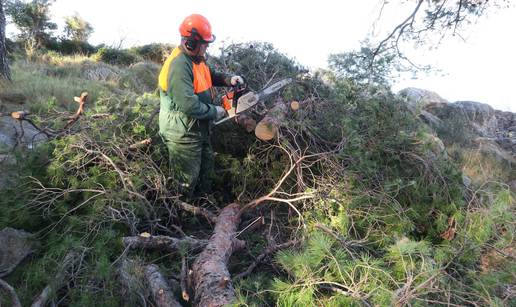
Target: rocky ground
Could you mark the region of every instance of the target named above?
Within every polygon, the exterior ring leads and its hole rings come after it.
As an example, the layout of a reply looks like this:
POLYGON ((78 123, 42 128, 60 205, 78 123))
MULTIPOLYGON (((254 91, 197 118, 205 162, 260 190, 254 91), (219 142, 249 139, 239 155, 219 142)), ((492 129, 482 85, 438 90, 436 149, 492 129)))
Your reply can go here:
MULTIPOLYGON (((473 144, 477 144, 482 150, 496 155, 501 159, 512 163, 516 162, 516 113, 507 112, 495 110, 487 104, 471 101, 465 101, 449 102, 433 92, 416 88, 407 88, 400 91, 398 94, 405 98, 412 111, 431 127, 437 131, 447 129, 459 129, 464 131, 464 136, 466 140, 473 144)), ((455 140, 443 140, 451 143, 455 140)))

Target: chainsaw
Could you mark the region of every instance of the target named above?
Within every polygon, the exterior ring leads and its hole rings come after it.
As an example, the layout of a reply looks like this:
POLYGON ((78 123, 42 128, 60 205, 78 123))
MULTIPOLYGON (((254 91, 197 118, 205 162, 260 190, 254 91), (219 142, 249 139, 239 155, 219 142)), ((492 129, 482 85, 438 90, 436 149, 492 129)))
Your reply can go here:
POLYGON ((222 105, 227 112, 228 116, 216 122, 215 125, 220 124, 228 120, 236 117, 257 105, 261 101, 275 93, 293 81, 293 78, 286 78, 271 85, 258 92, 250 91, 247 88, 246 84, 236 84, 230 92, 223 96, 222 101, 222 105))

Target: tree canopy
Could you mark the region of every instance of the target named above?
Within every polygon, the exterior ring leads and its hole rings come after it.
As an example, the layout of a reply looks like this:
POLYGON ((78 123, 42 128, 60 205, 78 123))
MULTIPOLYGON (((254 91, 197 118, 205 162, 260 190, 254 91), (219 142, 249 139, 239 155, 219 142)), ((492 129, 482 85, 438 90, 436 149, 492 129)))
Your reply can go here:
POLYGON ((64 31, 67 38, 74 41, 87 42, 90 36, 94 30, 90 23, 86 21, 80 16, 77 14, 65 17, 65 26, 64 31))

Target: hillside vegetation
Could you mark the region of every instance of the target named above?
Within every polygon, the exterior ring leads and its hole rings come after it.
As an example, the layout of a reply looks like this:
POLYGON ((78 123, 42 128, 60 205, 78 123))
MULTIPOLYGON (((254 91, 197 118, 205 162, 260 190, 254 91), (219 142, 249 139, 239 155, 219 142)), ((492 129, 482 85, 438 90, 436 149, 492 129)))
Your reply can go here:
MULTIPOLYGON (((236 238, 246 242, 244 249, 236 250, 227 264, 236 293, 235 306, 425 306, 432 305, 471 306, 510 306, 516 304, 516 263, 514 259, 515 208, 514 193, 506 183, 516 179, 510 160, 501 160, 480 151, 468 140, 459 141, 452 136, 467 135, 462 124, 449 129, 433 129, 412 111, 405 98, 392 92, 386 85, 367 86, 334 70, 307 74, 301 65, 265 43, 231 44, 209 62, 217 70, 245 75, 252 90, 259 90, 271 82, 290 76, 297 81, 249 115, 258 120, 279 99, 287 103, 297 101, 302 107, 296 111, 289 110, 276 138, 265 143, 232 122, 213 128, 212 142, 216 153, 216 178, 211 195, 185 202, 172 178, 166 150, 158 135, 156 81, 166 45, 128 50, 100 49, 88 55, 67 55, 54 51, 16 56, 11 66, 13 82, 0 84, 0 119, 25 127, 25 135, 16 135, 17 144, 0 144, 2 180, 0 184, 0 229, 13 228, 30 233, 31 254, 2 278, 14 288, 23 306, 31 304, 47 285, 50 289, 49 301, 58 306, 158 306, 146 276, 149 268, 156 268, 165 278, 178 301, 188 307, 181 285, 200 251, 198 246, 182 244, 173 249, 143 249, 124 244, 124 237, 164 236, 198 241, 210 239, 216 217, 227 204, 237 203, 244 207, 236 238), (86 90, 88 97, 84 112, 73 124, 67 124, 79 105, 72 100, 86 90), (28 120, 47 133, 40 133, 31 125, 10 119, 10 112, 29 110, 28 120)), ((1 292, 0 303, 9 306, 10 296, 1 292)))

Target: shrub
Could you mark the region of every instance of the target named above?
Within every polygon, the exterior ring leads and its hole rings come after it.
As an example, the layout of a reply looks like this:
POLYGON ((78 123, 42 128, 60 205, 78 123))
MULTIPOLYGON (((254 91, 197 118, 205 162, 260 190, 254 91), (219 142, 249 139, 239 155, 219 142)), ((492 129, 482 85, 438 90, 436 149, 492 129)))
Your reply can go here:
POLYGON ((95 60, 104 62, 113 65, 128 66, 139 61, 138 57, 131 53, 127 50, 122 50, 104 47, 102 47, 92 56, 95 60))
POLYGON ((90 55, 95 53, 102 47, 96 47, 92 45, 87 42, 74 40, 62 39, 58 41, 54 40, 46 46, 47 49, 55 51, 65 55, 71 55, 75 54, 90 55))
POLYGON ((130 52, 141 58, 146 61, 151 61, 156 63, 161 64, 165 61, 167 56, 171 53, 175 46, 171 44, 154 43, 151 44, 130 48, 130 52))
POLYGON ((120 79, 119 83, 121 88, 128 89, 134 92, 138 93, 151 92, 155 90, 157 86, 157 81, 160 68, 158 64, 151 62, 140 62, 130 66, 130 67, 125 70, 120 79))

